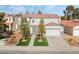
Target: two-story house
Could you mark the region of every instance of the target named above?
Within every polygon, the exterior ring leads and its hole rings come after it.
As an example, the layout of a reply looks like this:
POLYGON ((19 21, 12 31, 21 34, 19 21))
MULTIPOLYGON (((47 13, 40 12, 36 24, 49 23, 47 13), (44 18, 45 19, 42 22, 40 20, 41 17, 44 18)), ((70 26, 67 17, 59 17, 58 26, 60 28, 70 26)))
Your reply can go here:
MULTIPOLYGON (((25 14, 25 15, 15 15, 15 16, 11 17, 12 18, 12 23, 13 23, 12 28, 13 31, 20 30, 21 29, 21 20, 23 20, 21 19, 22 16, 26 16, 29 23, 29 26, 30 26, 30 34, 36 34, 37 31, 37 29, 40 22, 40 19, 43 19, 44 20, 44 24, 46 29, 46 36, 60 36, 63 31, 63 27, 60 25, 61 20, 60 17, 57 15, 56 14, 25 14)), ((9 19, 10 19, 10 18, 9 19)), ((9 21, 10 21, 10 20, 9 21)))

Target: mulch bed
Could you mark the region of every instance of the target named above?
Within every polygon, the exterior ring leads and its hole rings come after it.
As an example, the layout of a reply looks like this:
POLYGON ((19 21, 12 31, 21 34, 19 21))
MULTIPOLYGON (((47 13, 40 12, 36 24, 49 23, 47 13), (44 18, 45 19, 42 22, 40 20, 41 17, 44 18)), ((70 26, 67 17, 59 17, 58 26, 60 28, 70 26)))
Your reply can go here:
POLYGON ((79 46, 79 42, 77 41, 73 38, 64 38, 65 41, 71 46, 79 46))

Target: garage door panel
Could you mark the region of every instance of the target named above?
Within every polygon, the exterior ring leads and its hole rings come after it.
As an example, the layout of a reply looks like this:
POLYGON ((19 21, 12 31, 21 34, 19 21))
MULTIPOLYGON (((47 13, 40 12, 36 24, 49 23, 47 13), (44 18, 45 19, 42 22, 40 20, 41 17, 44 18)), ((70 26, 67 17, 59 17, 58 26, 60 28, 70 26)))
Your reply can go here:
POLYGON ((46 36, 60 36, 60 30, 46 30, 46 36))

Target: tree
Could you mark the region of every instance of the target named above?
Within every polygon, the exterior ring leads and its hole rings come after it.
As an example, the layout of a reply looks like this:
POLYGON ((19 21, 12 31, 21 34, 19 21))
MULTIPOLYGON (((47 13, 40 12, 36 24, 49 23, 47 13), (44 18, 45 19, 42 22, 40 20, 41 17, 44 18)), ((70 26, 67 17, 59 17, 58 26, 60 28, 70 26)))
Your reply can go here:
POLYGON ((77 8, 74 10, 74 14, 73 15, 75 19, 79 19, 79 8, 77 8))
POLYGON ((42 14, 42 11, 38 10, 38 14, 42 14))
POLYGON ((70 5, 66 7, 66 11, 65 9, 64 12, 65 19, 70 19, 68 20, 73 19, 74 10, 75 10, 74 6, 70 5))
POLYGON ((5 14, 4 12, 0 12, 0 18, 4 18, 5 14))
POLYGON ((61 20, 65 20, 65 16, 61 16, 61 20))
POLYGON ((5 23, 6 20, 3 19, 5 15, 5 13, 1 12, 0 15, 0 25, 1 23, 0 28, 0 32, 4 32, 6 28, 4 23, 5 23))
POLYGON ((70 5, 66 7, 66 11, 70 12, 69 13, 74 11, 75 7, 74 9, 74 6, 70 5))
POLYGON ((26 39, 30 37, 30 31, 29 24, 26 17, 22 17, 21 25, 21 29, 23 37, 26 39))
POLYGON ((42 19, 41 18, 38 28, 38 32, 37 30, 38 34, 41 34, 42 37, 45 32, 44 20, 42 19))

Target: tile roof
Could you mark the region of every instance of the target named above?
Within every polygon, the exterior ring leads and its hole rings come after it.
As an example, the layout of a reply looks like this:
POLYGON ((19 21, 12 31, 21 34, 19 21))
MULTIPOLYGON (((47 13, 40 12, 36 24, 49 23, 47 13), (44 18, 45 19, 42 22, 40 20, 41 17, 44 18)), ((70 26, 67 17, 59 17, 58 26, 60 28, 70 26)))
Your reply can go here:
POLYGON ((58 19, 60 17, 58 15, 54 14, 27 14, 23 15, 31 18, 51 18, 58 19))
MULTIPOLYGON (((60 18, 58 15, 54 14, 26 14, 22 15, 23 16, 24 16, 32 18, 51 18, 56 19, 60 18)), ((4 16, 4 18, 10 18, 15 16, 12 15, 6 15, 8 16, 4 16)), ((18 17, 19 16, 21 16, 21 15, 14 15, 18 17)))
POLYGON ((71 27, 78 26, 79 25, 79 21, 73 20, 63 20, 63 22, 62 20, 60 24, 64 26, 65 27, 71 27))

